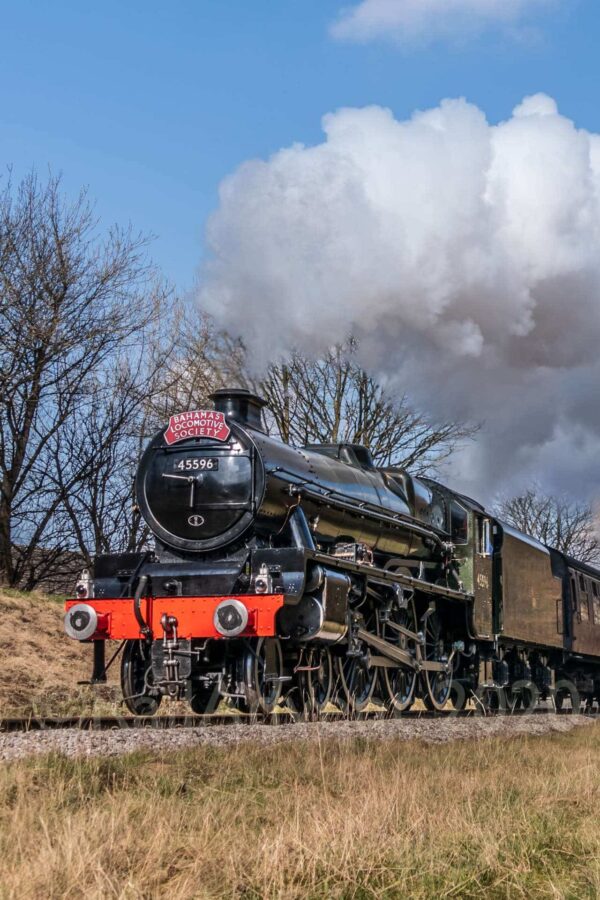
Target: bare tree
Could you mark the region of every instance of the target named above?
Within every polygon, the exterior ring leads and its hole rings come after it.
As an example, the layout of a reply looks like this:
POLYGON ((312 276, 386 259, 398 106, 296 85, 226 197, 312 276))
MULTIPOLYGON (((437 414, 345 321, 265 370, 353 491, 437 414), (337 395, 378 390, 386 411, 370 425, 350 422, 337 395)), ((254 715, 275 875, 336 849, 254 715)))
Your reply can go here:
POLYGON ((287 362, 272 366, 259 387, 269 404, 273 428, 285 442, 300 444, 315 442, 345 442, 364 444, 369 450, 378 465, 399 465, 419 473, 434 472, 462 442, 471 438, 477 430, 476 426, 454 421, 435 423, 411 406, 405 396, 393 397, 370 375, 357 364, 355 357, 356 343, 351 340, 334 347, 320 359, 312 360, 296 352, 287 362))
POLYGON ((104 373, 95 381, 87 402, 80 430, 62 429, 50 450, 53 462, 48 475, 54 489, 62 497, 61 512, 67 520, 65 531, 87 565, 91 565, 94 556, 112 551, 133 551, 139 549, 147 537, 147 531, 133 507, 133 482, 141 445, 146 437, 144 411, 145 404, 144 389, 149 383, 148 377, 141 375, 139 363, 133 368, 123 359, 114 371, 104 373))
POLYGON ((10 181, 0 195, 0 579, 12 585, 22 582, 34 560, 40 560, 40 547, 50 548, 51 556, 69 548, 62 527, 66 513, 63 503, 88 474, 90 461, 59 455, 67 436, 84 443, 91 398, 105 374, 123 359, 137 360, 144 330, 157 319, 169 292, 145 257, 146 240, 126 230, 114 228, 103 238, 99 237, 92 209, 84 192, 70 204, 61 194, 59 179, 51 177, 44 185, 32 174, 15 187, 10 181), (58 461, 64 466, 56 478, 58 461))
POLYGON ((173 337, 173 353, 163 356, 163 362, 152 390, 148 392, 145 413, 150 432, 158 430, 173 413, 210 406, 210 394, 216 389, 227 386, 255 387, 246 371, 246 352, 242 341, 219 329, 212 318, 197 307, 196 303, 189 299, 177 304, 170 318, 169 327, 173 337))
MULTIPOLYGON (((113 551, 136 551, 146 545, 150 537, 148 528, 134 506, 133 486, 137 467, 146 443, 171 414, 207 404, 209 394, 222 384, 241 382, 242 345, 216 329, 210 318, 188 303, 175 302, 163 305, 159 325, 140 337, 140 346, 133 362, 130 358, 112 359, 110 369, 104 368, 90 383, 80 432, 62 428, 51 446, 52 465, 48 476, 54 490, 62 496, 62 502, 54 521, 61 521, 62 536, 70 539, 69 547, 74 546, 87 566, 96 555, 113 551)), ((60 562, 68 558, 66 546, 60 562)))
POLYGON ((564 496, 545 494, 539 487, 534 486, 518 496, 500 499, 495 506, 498 517, 518 529, 536 538, 546 545, 553 547, 583 562, 592 563, 600 563, 600 541, 592 508, 587 504, 574 501, 564 496))
POLYGON ((180 303, 173 315, 171 325, 174 336, 174 352, 164 359, 161 375, 148 399, 147 414, 157 430, 171 414, 209 405, 209 395, 218 388, 231 385, 242 386, 250 384, 245 369, 245 350, 241 341, 232 337, 217 327, 211 317, 199 309, 194 302, 180 303))

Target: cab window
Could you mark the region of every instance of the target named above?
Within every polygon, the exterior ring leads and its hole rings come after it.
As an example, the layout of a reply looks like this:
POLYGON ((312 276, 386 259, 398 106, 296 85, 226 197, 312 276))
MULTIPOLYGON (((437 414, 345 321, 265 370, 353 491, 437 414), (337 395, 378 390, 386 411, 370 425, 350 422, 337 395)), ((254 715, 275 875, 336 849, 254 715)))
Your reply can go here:
POLYGON ((453 542, 457 544, 464 544, 468 542, 468 511, 456 501, 452 501, 450 505, 450 531, 453 542))

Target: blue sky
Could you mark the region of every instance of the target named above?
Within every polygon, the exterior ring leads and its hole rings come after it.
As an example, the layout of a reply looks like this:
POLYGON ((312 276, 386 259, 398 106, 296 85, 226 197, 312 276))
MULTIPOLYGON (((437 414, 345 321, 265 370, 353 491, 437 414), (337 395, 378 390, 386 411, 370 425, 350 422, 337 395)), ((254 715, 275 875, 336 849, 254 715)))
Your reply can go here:
POLYGON ((342 106, 385 105, 402 119, 416 109, 436 105, 442 97, 465 96, 481 107, 492 122, 506 118, 524 95, 544 91, 557 99, 561 111, 580 126, 600 133, 600 65, 600 3, 596 0, 558 0, 541 6, 527 24, 534 28, 515 37, 498 28, 461 40, 403 45, 377 40, 357 44, 335 40, 329 31, 343 4, 335 0, 176 0, 170 3, 104 0, 96 5, 63 0, 1 3, 2 49, 0 56, 0 163, 14 165, 18 174, 32 166, 62 171, 68 191, 87 184, 104 223, 131 221, 135 227, 156 235, 151 254, 182 291, 190 285, 203 253, 203 229, 208 214, 217 206, 219 181, 247 158, 264 157, 293 142, 316 143, 321 139, 321 115, 342 106))

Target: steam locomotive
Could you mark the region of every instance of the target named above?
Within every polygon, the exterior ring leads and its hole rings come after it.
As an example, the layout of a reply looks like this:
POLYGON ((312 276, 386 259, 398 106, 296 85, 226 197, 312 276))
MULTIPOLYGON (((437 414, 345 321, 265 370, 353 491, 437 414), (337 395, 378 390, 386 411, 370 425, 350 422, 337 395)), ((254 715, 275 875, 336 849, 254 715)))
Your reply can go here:
POLYGON ((332 701, 349 713, 360 713, 375 699, 393 714, 403 713, 419 697, 430 710, 464 706, 472 696, 481 707, 528 705, 552 696, 559 707, 569 695, 592 703, 600 697, 600 572, 542 544, 499 521, 480 504, 433 481, 394 467, 376 467, 366 447, 345 443, 289 447, 265 433, 262 399, 243 389, 225 389, 213 393, 214 408, 177 414, 151 441, 141 459, 136 477, 136 502, 153 535, 154 547, 144 552, 101 555, 77 585, 77 597, 66 602, 65 631, 73 639, 93 643, 94 657, 91 683, 105 682, 107 668, 120 653, 123 700, 133 714, 154 715, 163 697, 188 701, 195 714, 211 713, 224 697, 241 710, 268 713, 284 701, 295 710, 317 716, 332 701), (106 640, 120 642, 112 659, 106 663, 106 640))

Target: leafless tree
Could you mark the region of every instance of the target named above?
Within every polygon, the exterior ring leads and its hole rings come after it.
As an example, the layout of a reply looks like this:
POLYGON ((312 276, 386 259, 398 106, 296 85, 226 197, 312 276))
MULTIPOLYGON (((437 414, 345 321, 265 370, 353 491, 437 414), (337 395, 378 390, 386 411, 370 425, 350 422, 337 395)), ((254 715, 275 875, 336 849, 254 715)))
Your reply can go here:
POLYGON ((174 353, 165 358, 161 375, 152 393, 148 395, 147 413, 157 430, 171 414, 209 405, 209 395, 216 389, 226 386, 245 386, 250 384, 245 365, 245 352, 243 343, 218 328, 211 317, 198 308, 195 303, 188 301, 179 305, 172 319, 171 327, 174 338, 174 353))
POLYGON ((435 423, 412 407, 405 396, 393 396, 358 364, 355 357, 356 343, 350 340, 333 348, 321 358, 312 360, 296 352, 287 362, 272 366, 259 387, 269 404, 273 428, 285 442, 301 444, 316 442, 345 442, 364 444, 369 450, 378 465, 398 465, 410 469, 417 474, 435 471, 462 442, 471 438, 477 430, 476 426, 454 421, 435 423))
POLYGON ((500 499, 495 506, 498 517, 518 529, 536 538, 546 545, 553 547, 583 562, 592 563, 600 563, 600 543, 597 526, 592 508, 587 504, 574 501, 564 496, 545 494, 538 486, 534 486, 518 496, 500 499))
MULTIPOLYGON (((0 579, 10 584, 22 583, 44 547, 50 560, 72 548, 63 526, 70 515, 64 499, 74 496, 90 473, 90 459, 65 452, 67 447, 83 446, 94 405, 109 395, 107 373, 117 370, 127 359, 135 370, 146 329, 156 321, 170 293, 146 259, 146 240, 126 230, 114 228, 100 238, 93 212, 84 192, 71 203, 62 196, 59 179, 51 177, 43 184, 33 173, 16 186, 9 180, 0 196, 0 579)), ((100 415, 119 417, 119 411, 109 408, 100 415)), ((108 434, 100 454, 110 452, 108 434)), ((127 416, 127 402, 120 414, 127 416)))
POLYGON ((146 434, 146 424, 144 416, 145 398, 141 396, 148 379, 139 375, 139 363, 132 369, 125 360, 115 370, 103 373, 95 382, 88 398, 79 429, 63 429, 51 446, 52 463, 48 476, 53 488, 62 498, 60 513, 68 520, 64 533, 70 535, 86 565, 90 566, 95 555, 117 550, 132 551, 139 549, 146 539, 147 531, 133 507, 133 482, 136 466, 146 434))
POLYGON ((111 360, 111 368, 104 367, 90 384, 80 431, 62 429, 52 447, 53 463, 48 477, 63 499, 55 521, 67 519, 61 533, 70 537, 70 546, 75 546, 87 566, 97 554, 118 551, 136 551, 147 545, 150 538, 147 526, 135 509, 133 487, 136 469, 146 443, 172 413, 207 404, 210 391, 226 383, 240 383, 241 345, 216 329, 210 319, 188 303, 162 304, 161 316, 157 326, 140 335, 140 345, 134 359, 111 360))

